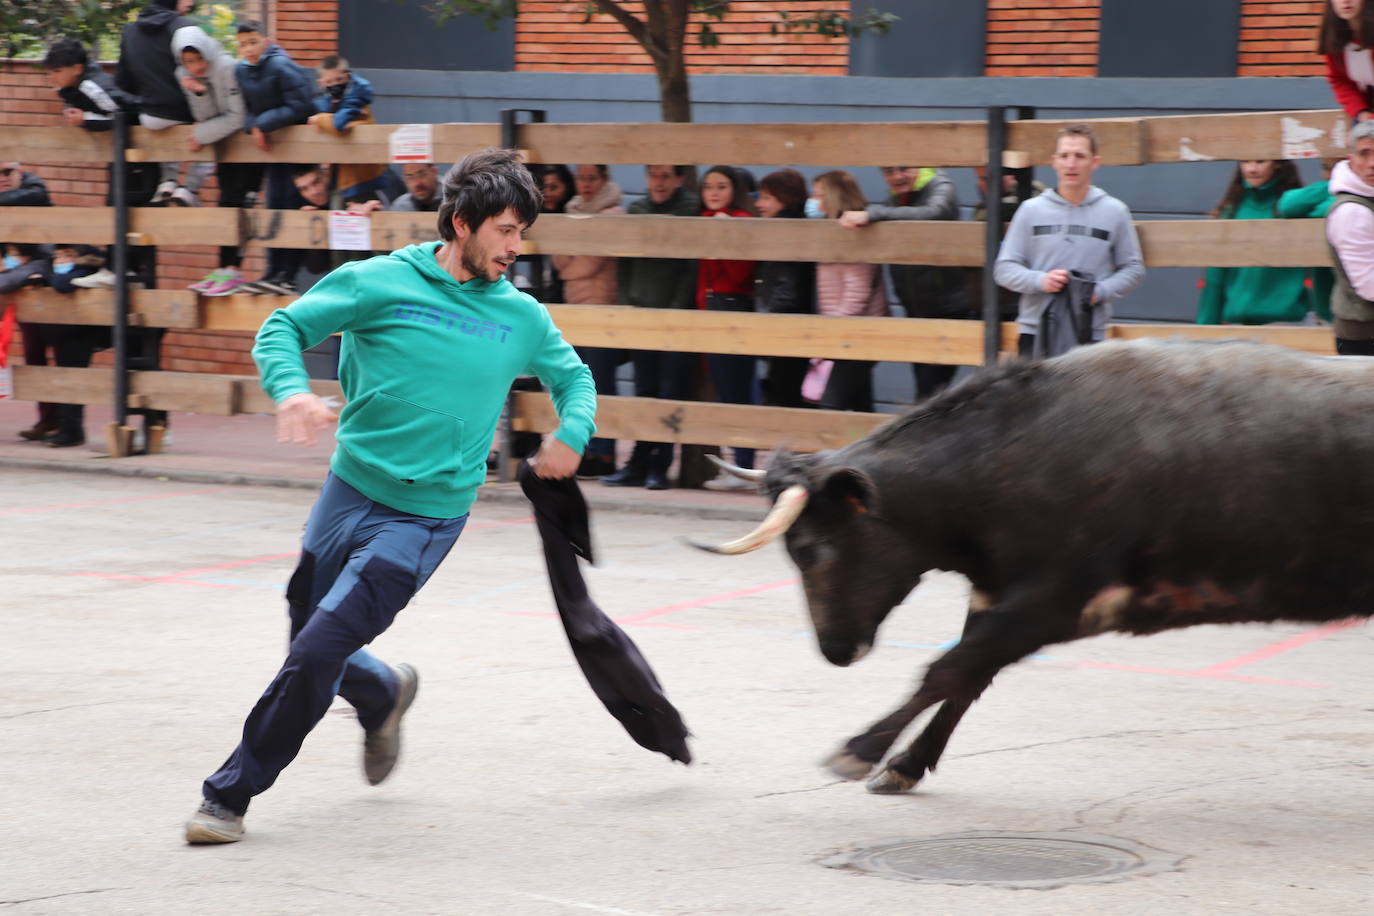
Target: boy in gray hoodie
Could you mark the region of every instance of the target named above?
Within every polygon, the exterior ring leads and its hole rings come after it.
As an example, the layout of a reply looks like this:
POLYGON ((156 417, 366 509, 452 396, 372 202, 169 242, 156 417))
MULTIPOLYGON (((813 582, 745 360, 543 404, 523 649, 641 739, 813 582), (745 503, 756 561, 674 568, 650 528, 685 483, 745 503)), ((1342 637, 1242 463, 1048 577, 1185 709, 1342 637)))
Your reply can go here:
MULTIPOLYGON (((241 130, 244 123, 244 103, 236 75, 237 61, 212 37, 199 28, 181 28, 174 33, 172 46, 177 58, 176 78, 187 100, 194 122, 187 146, 192 153, 214 144, 241 130)), ((189 288, 203 294, 221 296, 234 292, 244 284, 238 272, 242 254, 237 246, 222 246, 220 254, 220 267, 189 288)), ((236 194, 242 164, 226 163, 220 165, 220 206, 238 206, 242 195, 236 194)), ((215 167, 215 163, 196 163, 207 167, 197 183, 197 188, 215 167)), ((257 174, 250 165, 250 179, 257 174)))
POLYGON ((994 274, 997 284, 1021 294, 1017 318, 1021 333, 1018 352, 1027 357, 1033 349, 1042 316, 1053 297, 1066 287, 1073 271, 1075 278, 1095 283, 1092 299, 1092 341, 1102 341, 1111 317, 1111 303, 1137 288, 1146 274, 1138 239, 1127 205, 1091 184, 1092 175, 1101 164, 1096 136, 1088 125, 1070 125, 1060 130, 1052 163, 1058 179, 1058 186, 1024 202, 1016 211, 997 257, 994 274))

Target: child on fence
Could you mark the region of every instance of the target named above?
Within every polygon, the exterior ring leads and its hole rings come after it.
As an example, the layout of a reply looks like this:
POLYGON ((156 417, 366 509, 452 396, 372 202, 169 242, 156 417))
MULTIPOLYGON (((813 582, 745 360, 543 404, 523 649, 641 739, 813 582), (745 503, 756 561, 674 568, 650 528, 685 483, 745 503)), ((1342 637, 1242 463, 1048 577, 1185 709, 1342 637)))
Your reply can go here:
MULTIPOLYGON (((270 134, 284 127, 304 123, 315 110, 308 77, 281 47, 271 42, 261 22, 246 20, 239 23, 236 30, 240 59, 236 72, 245 108, 244 126, 259 149, 267 153, 271 148, 270 134)), ((269 248, 266 279, 250 285, 251 290, 279 295, 293 295, 298 291, 294 280, 304 254, 301 250, 269 248)), ((266 167, 267 187, 267 206, 271 209, 294 209, 300 206, 300 200, 291 181, 296 166, 288 163, 272 163, 266 167)), ((256 188, 256 182, 236 190, 236 194, 244 194, 256 188)))
MULTIPOLYGON (((194 152, 225 139, 243 128, 244 120, 244 105, 236 74, 237 62, 216 40, 199 29, 177 30, 172 42, 180 61, 176 74, 189 105, 195 124, 188 142, 188 149, 194 152)), ((220 247, 219 267, 189 289, 210 296, 224 296, 239 291, 245 285, 240 273, 241 251, 237 245, 220 247)), ((243 186, 246 180, 259 184, 261 180, 261 166, 255 164, 225 163, 219 165, 220 207, 238 206, 243 203, 243 186)))
MULTIPOLYGON (((180 46, 191 32, 207 37, 201 29, 178 12, 179 0, 156 0, 140 11, 137 19, 125 27, 121 35, 120 54, 115 76, 115 85, 139 101, 139 125, 151 131, 192 123, 192 114, 177 79, 177 61, 175 48, 180 46)), ((198 204, 197 192, 214 169, 212 162, 186 163, 186 180, 179 180, 183 165, 177 161, 160 164, 160 181, 151 202, 162 205, 191 206, 198 204)))
MULTIPOLYGON (((348 134, 355 124, 372 123, 371 105, 374 97, 371 83, 363 77, 352 73, 348 61, 339 55, 334 54, 324 57, 317 69, 318 83, 322 93, 315 98, 316 113, 309 118, 309 123, 318 131, 338 135, 348 134)), ((333 183, 345 204, 361 202, 370 199, 380 199, 383 204, 392 198, 389 166, 385 164, 342 164, 333 166, 333 183)))

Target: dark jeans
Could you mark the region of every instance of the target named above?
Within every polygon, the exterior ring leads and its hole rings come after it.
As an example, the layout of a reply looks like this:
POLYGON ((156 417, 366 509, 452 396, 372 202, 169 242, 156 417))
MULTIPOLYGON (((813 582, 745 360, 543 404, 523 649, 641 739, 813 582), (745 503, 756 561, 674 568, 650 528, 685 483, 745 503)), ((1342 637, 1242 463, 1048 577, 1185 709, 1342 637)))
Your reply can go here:
MULTIPOLYGON (((616 395, 616 374, 620 363, 624 361, 624 352, 618 349, 579 347, 575 350, 591 371, 597 395, 616 395)), ((592 438, 583 455, 615 458, 615 440, 606 438, 592 438)))
POLYGON ((835 360, 820 405, 826 409, 865 412, 872 412, 874 408, 872 378, 874 363, 870 361, 835 360))
MULTIPOLYGON (((218 208, 242 208, 249 192, 256 192, 262 184, 264 172, 264 165, 255 163, 220 163, 217 168, 217 174, 220 190, 218 208)), ((242 261, 242 253, 240 246, 221 246, 220 251, 220 266, 238 268, 242 261)))
POLYGON ((1339 355, 1366 356, 1374 356, 1374 340, 1356 340, 1344 339, 1337 337, 1335 340, 1336 350, 1339 355))
MULTIPOLYGON (((757 359, 752 356, 710 354, 707 358, 708 368, 716 393, 717 400, 722 403, 756 405, 760 403, 759 388, 756 370, 757 359)), ((734 452, 735 464, 744 468, 753 468, 755 452, 753 448, 735 447, 734 452)))
MULTIPOLYGON (((19 323, 22 341, 22 351, 25 364, 31 366, 47 366, 47 344, 44 325, 24 322, 19 323)), ((40 401, 37 405, 38 424, 51 427, 57 423, 56 404, 40 401)))
POLYGON ((322 718, 337 694, 354 706, 364 730, 379 728, 394 707, 396 686, 392 669, 363 648, 384 632, 446 556, 465 526, 468 516, 449 519, 422 518, 375 503, 332 474, 327 478, 307 523, 299 563, 287 586, 291 640, 286 660, 245 721, 241 742, 217 772, 203 782, 203 796, 242 814, 253 797, 269 788, 298 753, 306 736, 322 718))
MULTIPOLYGON (((635 396, 640 397, 679 400, 692 399, 693 376, 700 354, 691 353, 650 351, 635 351, 633 355, 635 396)), ((673 443, 640 440, 636 444, 629 463, 642 471, 666 474, 673 460, 673 443)))
POLYGON ((801 395, 801 386, 810 365, 809 359, 792 357, 773 357, 768 360, 767 376, 764 385, 766 402, 774 406, 802 408, 810 406, 801 395))

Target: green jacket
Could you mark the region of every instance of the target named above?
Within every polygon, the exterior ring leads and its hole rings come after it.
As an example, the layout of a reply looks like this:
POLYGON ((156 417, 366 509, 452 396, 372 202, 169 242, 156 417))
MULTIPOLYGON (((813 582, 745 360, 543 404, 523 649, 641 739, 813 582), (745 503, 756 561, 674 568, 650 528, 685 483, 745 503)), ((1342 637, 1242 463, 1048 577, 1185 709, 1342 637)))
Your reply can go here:
MULTIPOLYGON (((1240 324, 1253 325, 1277 322, 1299 322, 1305 319, 1309 310, 1306 285, 1307 268, 1242 267, 1238 268, 1207 268, 1196 320, 1198 324, 1240 324)), ((1220 217, 1232 219, 1272 219, 1280 195, 1273 180, 1259 188, 1245 187, 1240 200, 1233 211, 1220 217)))
MULTIPOLYGON (((1327 181, 1322 181, 1284 192, 1278 203, 1278 215, 1282 218, 1325 218, 1335 200, 1329 190, 1327 181)), ((1335 285, 1335 274, 1330 267, 1314 267, 1309 269, 1310 282, 1308 288, 1309 309, 1326 321, 1332 320, 1331 301, 1332 291, 1335 285)))
MULTIPOLYGON (((697 277, 697 262, 693 260, 658 258, 622 258, 617 261, 618 283, 622 303, 635 306, 659 308, 693 308, 695 304, 697 277)), ((651 215, 700 216, 701 204, 697 193, 680 188, 670 199, 662 204, 654 204, 647 195, 631 203, 626 212, 633 215, 651 215)))
POLYGON ((544 306, 502 278, 493 284, 479 278, 460 284, 435 259, 439 241, 406 247, 387 255, 342 265, 285 309, 274 310, 259 330, 253 352, 264 390, 277 401, 311 389, 300 352, 342 331, 339 377, 348 404, 341 410, 331 471, 370 499, 399 511, 432 518, 455 518, 467 512, 486 476, 485 462, 511 382, 518 376, 536 374, 551 389, 560 424, 555 436, 580 454, 593 433, 596 396, 590 372, 563 337, 544 306))

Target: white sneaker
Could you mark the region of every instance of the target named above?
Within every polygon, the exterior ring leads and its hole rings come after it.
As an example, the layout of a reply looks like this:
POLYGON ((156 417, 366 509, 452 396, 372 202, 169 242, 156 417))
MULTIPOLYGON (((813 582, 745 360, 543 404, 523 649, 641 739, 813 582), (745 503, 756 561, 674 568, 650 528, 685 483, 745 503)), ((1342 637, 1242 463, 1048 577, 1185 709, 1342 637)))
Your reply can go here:
POLYGON ((703 483, 705 489, 721 492, 728 491, 757 491, 757 485, 751 482, 722 471, 715 477, 703 483))
POLYGON ((243 815, 237 815, 222 805, 204 798, 198 809, 185 824, 185 841, 190 844, 217 844, 238 842, 244 835, 243 815))
POLYGON ((178 186, 176 181, 170 180, 165 180, 159 184, 152 198, 151 203, 156 204, 166 203, 172 196, 178 186))
POLYGON ((199 201, 195 194, 187 188, 183 186, 178 186, 169 196, 167 200, 167 204, 189 207, 199 205, 199 201))
POLYGON ((106 268, 102 268, 95 273, 88 276, 74 279, 71 282, 74 287, 89 289, 111 289, 115 287, 116 276, 112 271, 106 268))

